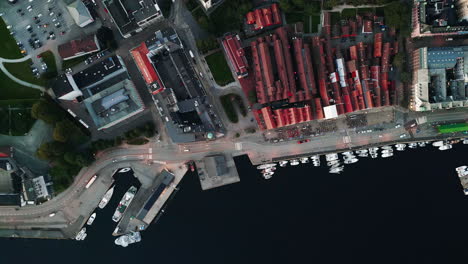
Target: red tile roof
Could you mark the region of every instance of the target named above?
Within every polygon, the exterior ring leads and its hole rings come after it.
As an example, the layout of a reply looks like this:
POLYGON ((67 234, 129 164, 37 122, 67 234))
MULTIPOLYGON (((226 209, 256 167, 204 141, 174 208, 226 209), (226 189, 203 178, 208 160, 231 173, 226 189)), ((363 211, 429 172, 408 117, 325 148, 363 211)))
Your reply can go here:
POLYGON ((248 75, 247 66, 247 60, 245 56, 243 48, 241 46, 240 40, 238 35, 228 35, 223 39, 222 43, 225 50, 231 62, 235 69, 238 78, 246 77, 248 75))
POLYGON ((95 52, 100 50, 100 48, 95 35, 89 35, 84 38, 73 40, 69 42, 62 44, 58 46, 58 52, 61 57, 65 60, 84 55, 90 53, 95 52))
POLYGON ((255 9, 254 11, 249 12, 246 16, 247 24, 254 25, 254 30, 258 30, 268 26, 274 25, 278 25, 282 23, 281 18, 281 16, 278 5, 279 4, 275 3, 270 6, 262 8, 255 9))
POLYGON ((164 89, 163 85, 158 75, 150 61, 147 55, 149 51, 144 41, 141 45, 131 51, 131 53, 136 64, 145 81, 147 85, 157 82, 160 88, 157 91, 159 92, 160 89, 164 89))

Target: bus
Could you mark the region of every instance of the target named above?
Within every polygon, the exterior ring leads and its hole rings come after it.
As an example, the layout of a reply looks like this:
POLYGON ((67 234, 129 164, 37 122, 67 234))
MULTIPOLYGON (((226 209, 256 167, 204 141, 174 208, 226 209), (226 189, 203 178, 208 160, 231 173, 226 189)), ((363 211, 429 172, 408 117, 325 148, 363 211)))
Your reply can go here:
POLYGON ((88 182, 85 187, 87 189, 94 183, 97 177, 97 175, 94 175, 88 182))

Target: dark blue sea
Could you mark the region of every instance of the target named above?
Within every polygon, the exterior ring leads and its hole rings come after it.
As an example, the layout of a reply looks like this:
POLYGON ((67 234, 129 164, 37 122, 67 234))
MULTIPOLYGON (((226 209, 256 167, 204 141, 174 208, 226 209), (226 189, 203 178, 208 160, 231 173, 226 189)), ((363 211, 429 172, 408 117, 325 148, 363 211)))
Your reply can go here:
POLYGON ((237 263, 405 263, 419 264, 434 263, 467 263, 468 253, 468 197, 464 196, 454 168, 468 163, 468 145, 456 144, 452 150, 441 152, 432 147, 408 149, 404 152, 396 152, 392 158, 382 159, 361 158, 358 163, 346 166, 344 173, 337 175, 328 174, 325 165, 317 169, 310 164, 295 167, 279 168, 273 178, 267 181, 262 178, 246 157, 237 157, 236 162, 241 178, 240 183, 202 192, 196 174, 188 173, 179 186, 180 190, 168 203, 165 212, 158 221, 142 233, 142 242, 125 248, 114 245, 114 238, 111 234, 116 225, 110 219, 117 202, 131 183, 131 174, 119 175, 113 199, 106 208, 98 213, 95 223, 89 229, 86 241, 68 241, 17 239, 0 239, 0 263, 29 263, 68 264, 81 263, 200 263, 206 264, 237 263))

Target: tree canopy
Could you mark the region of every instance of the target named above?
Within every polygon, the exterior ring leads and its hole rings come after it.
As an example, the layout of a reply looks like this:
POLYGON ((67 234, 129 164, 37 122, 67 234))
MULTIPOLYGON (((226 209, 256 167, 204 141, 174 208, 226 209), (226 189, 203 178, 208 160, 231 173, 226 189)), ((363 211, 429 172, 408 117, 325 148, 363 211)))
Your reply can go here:
POLYGON ((48 100, 43 99, 38 101, 32 106, 31 113, 32 117, 43 121, 49 124, 54 124, 60 120, 64 117, 64 113, 57 105, 53 103, 48 100))

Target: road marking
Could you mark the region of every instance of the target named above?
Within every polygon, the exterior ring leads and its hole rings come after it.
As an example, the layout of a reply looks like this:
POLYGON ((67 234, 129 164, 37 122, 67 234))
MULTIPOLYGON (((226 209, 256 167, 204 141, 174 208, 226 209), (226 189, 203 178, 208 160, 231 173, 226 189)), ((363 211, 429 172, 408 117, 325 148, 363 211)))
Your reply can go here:
POLYGON ((235 149, 238 150, 242 150, 242 143, 235 143, 235 149))

